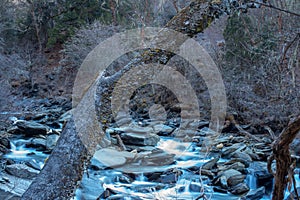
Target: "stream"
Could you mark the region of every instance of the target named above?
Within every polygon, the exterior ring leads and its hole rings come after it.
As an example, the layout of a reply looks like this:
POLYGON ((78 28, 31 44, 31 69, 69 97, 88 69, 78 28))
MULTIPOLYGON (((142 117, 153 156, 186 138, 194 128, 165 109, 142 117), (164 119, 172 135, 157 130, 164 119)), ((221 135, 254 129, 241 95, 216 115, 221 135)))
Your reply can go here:
MULTIPOLYGON (((208 199, 218 200, 219 199, 236 200, 240 198, 238 195, 233 195, 228 192, 216 192, 207 176, 201 176, 192 169, 199 167, 210 160, 214 158, 214 154, 208 155, 201 153, 200 148, 190 142, 180 142, 171 137, 162 137, 156 147, 169 154, 175 154, 174 163, 168 165, 156 166, 143 166, 127 164, 120 169, 107 167, 93 157, 90 165, 84 174, 81 184, 72 200, 114 199, 165 199, 196 199, 204 193, 208 199), (161 174, 160 178, 154 178, 150 176, 157 173, 161 174)), ((27 148, 26 145, 31 139, 15 138, 11 143, 11 151, 4 156, 18 162, 29 162, 36 169, 42 169, 45 161, 49 155, 34 148, 27 148)), ((251 190, 258 189, 257 179, 254 173, 254 162, 247 168, 248 172, 245 181, 251 190)), ((272 190, 272 186, 269 188, 266 187, 266 193, 262 199, 266 200, 270 198, 270 194, 272 190)), ((300 180, 299 175, 300 169, 296 169, 295 179, 297 183, 297 187, 300 187, 300 180)), ((229 160, 220 158, 217 164, 221 164, 229 160)), ((289 193, 287 190, 285 196, 288 197, 289 193)))

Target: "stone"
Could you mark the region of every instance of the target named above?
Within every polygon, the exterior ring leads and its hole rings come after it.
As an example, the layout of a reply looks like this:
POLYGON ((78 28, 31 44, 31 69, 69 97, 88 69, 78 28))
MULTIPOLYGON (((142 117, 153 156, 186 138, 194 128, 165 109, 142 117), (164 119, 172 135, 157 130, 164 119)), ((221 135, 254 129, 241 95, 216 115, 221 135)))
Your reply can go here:
POLYGON ((142 161, 141 164, 145 166, 163 166, 170 165, 174 163, 174 159, 175 155, 173 154, 169 154, 161 150, 157 151, 158 150, 153 150, 151 153, 146 155, 147 156, 142 157, 142 161))
POLYGON ((114 149, 106 148, 102 149, 101 149, 95 152, 94 157, 97 160, 107 167, 114 167, 123 165, 126 163, 127 159, 130 160, 134 158, 135 156, 135 154, 125 151, 118 151, 114 149))
POLYGON ((250 156, 246 153, 238 151, 237 151, 233 153, 232 156, 234 158, 239 158, 245 160, 249 162, 252 162, 252 160, 251 156, 250 156))
POLYGON ((211 160, 202 165, 202 169, 209 170, 210 170, 216 166, 216 164, 219 160, 219 158, 215 158, 211 160))
POLYGON ((219 172, 218 176, 219 174, 220 176, 220 183, 222 187, 226 189, 227 187, 228 189, 228 179, 233 179, 237 177, 241 177, 239 176, 242 175, 239 171, 232 169, 228 169, 230 170, 227 170, 223 172, 219 172))
POLYGON ((55 134, 51 134, 53 135, 48 135, 46 141, 46 147, 48 150, 52 150, 55 146, 57 141, 59 138, 59 136, 55 134))
POLYGON ((36 177, 39 173, 39 171, 28 166, 24 164, 14 164, 6 166, 5 171, 10 174, 16 177, 27 179, 32 179, 36 177))
POLYGON ((246 177, 246 175, 236 175, 234 176, 233 176, 227 179, 227 183, 229 187, 235 186, 243 182, 244 182, 244 181, 246 177))
POLYGON ((230 146, 226 147, 225 146, 222 150, 222 157, 226 158, 227 157, 232 153, 238 150, 242 150, 242 149, 246 148, 246 145, 241 143, 237 143, 230 146))
POLYGON ((174 130, 175 129, 171 127, 163 124, 156 124, 158 125, 154 125, 153 128, 154 129, 154 133, 159 135, 162 136, 169 136, 174 130))
POLYGON ((21 199, 22 194, 25 192, 31 183, 33 181, 26 179, 18 178, 14 176, 8 174, 4 172, 2 172, 0 176, 0 199, 4 199, 17 200, 21 199))
POLYGON ((239 183, 241 184, 236 185, 232 188, 230 190, 231 193, 235 195, 240 195, 245 193, 249 191, 250 190, 248 185, 244 183, 239 183))
POLYGON ((8 132, 8 133, 15 134, 23 134, 27 136, 44 135, 46 135, 49 129, 49 127, 36 122, 22 120, 18 120, 14 125, 14 126, 9 129, 8 132))
POLYGON ((263 199, 263 197, 265 193, 265 187, 260 187, 260 188, 253 190, 251 190, 251 191, 247 193, 248 194, 240 199, 242 200, 260 200, 262 197, 263 199))
POLYGON ((121 136, 122 141, 123 139, 124 144, 138 145, 145 146, 156 146, 158 142, 160 139, 160 137, 155 134, 149 134, 131 133, 122 133, 121 136))
POLYGON ((30 140, 30 142, 25 145, 28 148, 36 148, 38 150, 45 150, 46 148, 46 140, 41 138, 34 138, 30 140))
POLYGON ((189 186, 189 191, 192 192, 200 192, 203 186, 199 183, 191 182, 189 186))

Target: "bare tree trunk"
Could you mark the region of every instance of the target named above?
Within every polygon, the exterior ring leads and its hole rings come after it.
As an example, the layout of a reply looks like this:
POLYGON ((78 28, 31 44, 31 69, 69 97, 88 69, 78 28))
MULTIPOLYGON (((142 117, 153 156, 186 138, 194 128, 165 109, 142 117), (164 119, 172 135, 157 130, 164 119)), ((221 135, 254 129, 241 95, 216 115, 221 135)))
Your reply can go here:
POLYGON ((300 130, 300 117, 298 117, 294 122, 290 123, 286 129, 282 131, 282 132, 278 138, 275 142, 273 146, 273 153, 271 157, 268 161, 268 167, 269 171, 272 173, 271 169, 271 165, 273 160, 276 160, 276 166, 275 183, 273 193, 272 200, 280 200, 284 199, 284 191, 286 188, 288 180, 288 171, 291 167, 292 166, 292 162, 290 153, 289 149, 290 145, 293 141, 300 130))
POLYGON ((75 130, 75 125, 73 120, 70 120, 67 124, 62 133, 56 147, 47 161, 43 169, 30 186, 27 191, 23 194, 22 199, 24 200, 49 199, 54 200, 69 199, 72 197, 79 182, 81 180, 84 169, 84 164, 86 160, 89 160, 88 153, 86 149, 75 130))

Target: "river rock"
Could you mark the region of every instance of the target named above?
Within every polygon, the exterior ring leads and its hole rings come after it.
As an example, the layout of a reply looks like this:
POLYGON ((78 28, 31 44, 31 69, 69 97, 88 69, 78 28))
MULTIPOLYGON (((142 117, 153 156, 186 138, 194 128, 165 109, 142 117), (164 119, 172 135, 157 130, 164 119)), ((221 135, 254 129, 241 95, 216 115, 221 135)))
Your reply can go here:
POLYGON ((59 138, 59 136, 55 134, 51 134, 53 135, 48 135, 46 141, 46 147, 48 150, 52 150, 55 146, 57 141, 59 138))
POLYGON ((107 167, 112 167, 124 165, 126 163, 127 159, 133 159, 135 156, 135 154, 125 151, 118 151, 114 149, 108 148, 103 148, 105 149, 101 149, 95 152, 94 157, 96 159, 101 162, 101 163, 107 167))
POLYGON ((27 179, 32 179, 36 177, 39 173, 39 171, 32 168, 24 164, 14 164, 6 166, 5 171, 10 174, 16 177, 27 179))
POLYGON ((228 186, 230 187, 235 186, 243 182, 244 182, 244 181, 246 177, 246 175, 234 175, 236 176, 229 177, 227 181, 228 186))
POLYGON ((32 182, 31 180, 18 178, 16 177, 3 172, 2 172, 0 176, 0 199, 2 199, 19 200, 24 192, 25 192, 31 183, 32 182))
POLYGON ((235 195, 240 195, 245 193, 249 191, 250 190, 248 185, 244 183, 239 183, 241 184, 236 185, 232 188, 230 190, 231 193, 235 195))
POLYGON ((38 123, 36 122, 22 120, 18 120, 14 125, 13 127, 9 128, 8 133, 15 134, 23 134, 27 136, 44 135, 46 135, 49 129, 49 127, 38 123))
POLYGON ((171 134, 174 130, 175 129, 171 127, 163 124, 158 124, 153 126, 154 132, 155 133, 161 136, 167 136, 171 134))
POLYGON ((265 187, 260 187, 260 188, 253 190, 251 190, 251 191, 247 193, 248 194, 240 199, 242 200, 260 200, 262 197, 263 199, 263 197, 265 193, 265 187))
POLYGON ((219 160, 219 158, 215 158, 209 161, 204 164, 203 163, 202 169, 209 170, 210 170, 216 166, 216 164, 219 160))
POLYGON ((42 138, 34 138, 30 140, 30 142, 25 145, 28 148, 36 148, 38 150, 45 150, 46 148, 46 140, 42 138))
POLYGON ((225 146, 222 150, 222 157, 226 158, 230 156, 230 154, 238 150, 242 150, 242 149, 246 148, 246 145, 242 143, 237 143, 230 146, 226 147, 225 146))
POLYGON ((160 137, 155 134, 149 134, 131 133, 122 133, 121 136, 122 141, 123 139, 124 144, 138 145, 145 146, 155 146, 158 142, 160 139, 160 137))
POLYGON ((161 166, 170 165, 174 163, 174 160, 175 154, 169 154, 165 152, 164 151, 159 149, 156 149, 151 152, 152 153, 145 155, 147 156, 142 157, 142 163, 140 164, 147 166, 161 166))
POLYGON ((228 169, 230 170, 227 170, 223 172, 219 172, 220 178, 220 183, 222 187, 226 189, 229 186, 228 181, 230 179, 234 180, 235 178, 240 179, 240 175, 242 175, 239 171, 232 169, 228 169))
POLYGON ((245 160, 249 162, 252 162, 252 158, 246 153, 238 151, 235 151, 232 155, 233 158, 239 158, 245 160))

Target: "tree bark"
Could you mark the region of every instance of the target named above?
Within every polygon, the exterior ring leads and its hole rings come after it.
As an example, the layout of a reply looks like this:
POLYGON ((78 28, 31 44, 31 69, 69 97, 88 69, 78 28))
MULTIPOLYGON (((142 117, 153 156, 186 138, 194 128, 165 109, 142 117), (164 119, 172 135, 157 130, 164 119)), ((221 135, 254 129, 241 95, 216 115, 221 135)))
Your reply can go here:
POLYGON ((88 153, 85 147, 79 137, 75 129, 75 125, 73 120, 70 120, 65 127, 57 143, 56 147, 47 161, 44 167, 38 176, 33 182, 28 189, 23 195, 21 199, 25 200, 48 199, 55 200, 68 199, 72 197, 76 188, 78 184, 81 180, 84 169, 84 162, 89 159, 88 153))
POLYGON ((292 165, 292 161, 289 149, 291 144, 300 130, 300 117, 298 117, 294 122, 290 123, 286 129, 284 129, 278 138, 275 142, 273 146, 273 153, 270 159, 268 160, 269 170, 271 173, 271 165, 273 160, 276 160, 276 168, 275 179, 274 188, 272 196, 272 200, 280 200, 284 199, 284 192, 286 188, 288 180, 288 171, 292 165))

